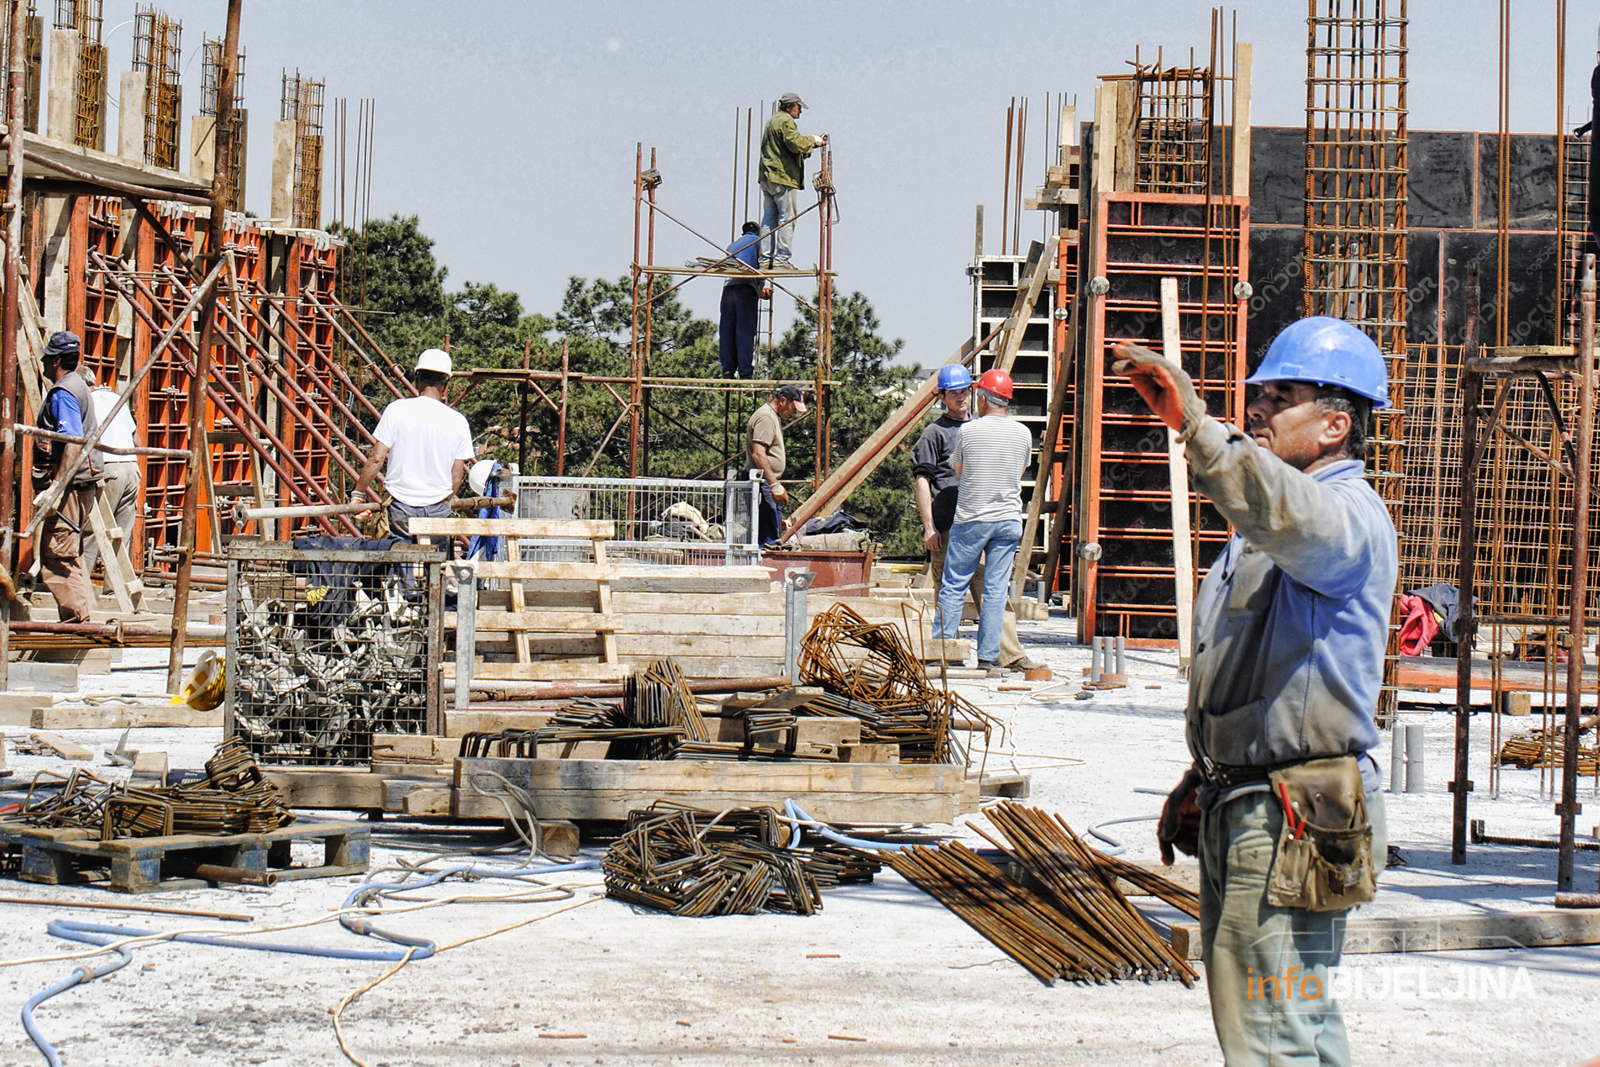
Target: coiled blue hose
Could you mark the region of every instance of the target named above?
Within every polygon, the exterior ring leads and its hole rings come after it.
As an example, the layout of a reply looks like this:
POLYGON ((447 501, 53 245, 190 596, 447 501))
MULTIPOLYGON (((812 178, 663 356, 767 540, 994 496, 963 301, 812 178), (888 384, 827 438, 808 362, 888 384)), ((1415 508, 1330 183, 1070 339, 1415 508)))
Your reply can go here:
MULTIPOLYGON (((251 941, 247 939, 179 933, 168 936, 139 928, 56 919, 47 924, 47 931, 57 938, 90 945, 107 946, 127 938, 160 938, 166 941, 358 961, 397 962, 409 956, 413 960, 428 958, 437 951, 436 942, 377 928, 366 915, 341 915, 339 924, 356 935, 387 941, 399 947, 392 949, 354 949, 251 941)), ((465 864, 430 873, 420 881, 410 882, 408 876, 396 882, 364 883, 347 895, 343 909, 357 908, 374 896, 425 888, 456 874, 479 878, 516 877, 594 869, 599 866, 598 860, 590 858, 566 863, 505 868, 465 864)), ((51 1067, 63 1067, 59 1052, 40 1030, 33 1015, 37 1006, 70 989, 119 970, 133 960, 130 947, 118 946, 115 958, 97 966, 80 966, 69 977, 31 996, 20 1012, 24 1029, 51 1067)))

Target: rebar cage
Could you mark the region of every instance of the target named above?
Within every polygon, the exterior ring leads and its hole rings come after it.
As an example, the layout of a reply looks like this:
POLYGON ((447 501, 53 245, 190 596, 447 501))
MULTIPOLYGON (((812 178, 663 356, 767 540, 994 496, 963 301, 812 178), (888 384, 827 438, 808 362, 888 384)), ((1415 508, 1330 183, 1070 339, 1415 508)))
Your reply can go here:
POLYGON ((288 542, 235 542, 228 551, 225 736, 239 736, 262 764, 351 765, 370 761, 373 734, 439 734, 439 658, 442 645, 442 554, 435 548, 396 545, 388 551, 295 548, 288 542))
MULTIPOLYGON (((610 557, 660 565, 743 565, 760 563, 757 514, 760 499, 759 482, 747 480, 707 480, 643 478, 522 477, 515 478, 517 518, 610 520, 616 524, 617 540, 605 542, 610 557)), ((589 558, 590 540, 525 542, 520 545, 523 560, 551 561, 589 558)))

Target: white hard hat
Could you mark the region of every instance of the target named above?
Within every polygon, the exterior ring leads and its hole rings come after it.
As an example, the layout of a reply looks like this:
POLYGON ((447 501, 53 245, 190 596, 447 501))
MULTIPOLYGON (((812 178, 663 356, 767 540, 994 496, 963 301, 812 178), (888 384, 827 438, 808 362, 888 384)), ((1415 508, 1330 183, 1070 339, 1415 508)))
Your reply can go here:
POLYGON ((503 469, 500 463, 492 459, 478 460, 468 471, 468 482, 475 496, 484 496, 487 492, 487 485, 490 478, 503 469))
POLYGON ((431 348, 422 352, 418 358, 415 369, 417 372, 426 371, 447 374, 452 373, 452 361, 449 354, 439 348, 431 348))

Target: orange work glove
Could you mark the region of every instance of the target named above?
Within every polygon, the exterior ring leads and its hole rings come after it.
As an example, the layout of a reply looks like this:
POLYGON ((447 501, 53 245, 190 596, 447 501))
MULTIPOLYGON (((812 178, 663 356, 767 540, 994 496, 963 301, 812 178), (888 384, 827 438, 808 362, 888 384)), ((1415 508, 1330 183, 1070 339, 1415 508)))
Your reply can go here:
POLYGON ((1177 432, 1191 426, 1206 414, 1204 403, 1198 396, 1188 375, 1182 368, 1169 362, 1161 355, 1139 346, 1124 343, 1116 346, 1114 350, 1119 359, 1112 368, 1116 373, 1128 375, 1134 387, 1164 424, 1177 432))
POLYGON ((1175 861, 1174 848, 1192 857, 1198 853, 1198 837, 1201 812, 1197 800, 1197 792, 1202 779, 1198 769, 1192 765, 1178 785, 1169 795, 1163 807, 1158 826, 1158 840, 1163 864, 1171 866, 1175 861))

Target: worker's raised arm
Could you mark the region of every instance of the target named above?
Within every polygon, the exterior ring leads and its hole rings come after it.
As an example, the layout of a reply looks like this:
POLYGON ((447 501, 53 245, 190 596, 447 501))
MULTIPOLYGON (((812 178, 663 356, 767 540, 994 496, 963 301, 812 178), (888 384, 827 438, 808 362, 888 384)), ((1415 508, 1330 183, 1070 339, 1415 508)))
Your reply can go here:
POLYGON ((793 151, 804 157, 808 157, 817 146, 818 142, 814 136, 800 133, 796 124, 792 118, 782 125, 781 133, 784 143, 793 151))

